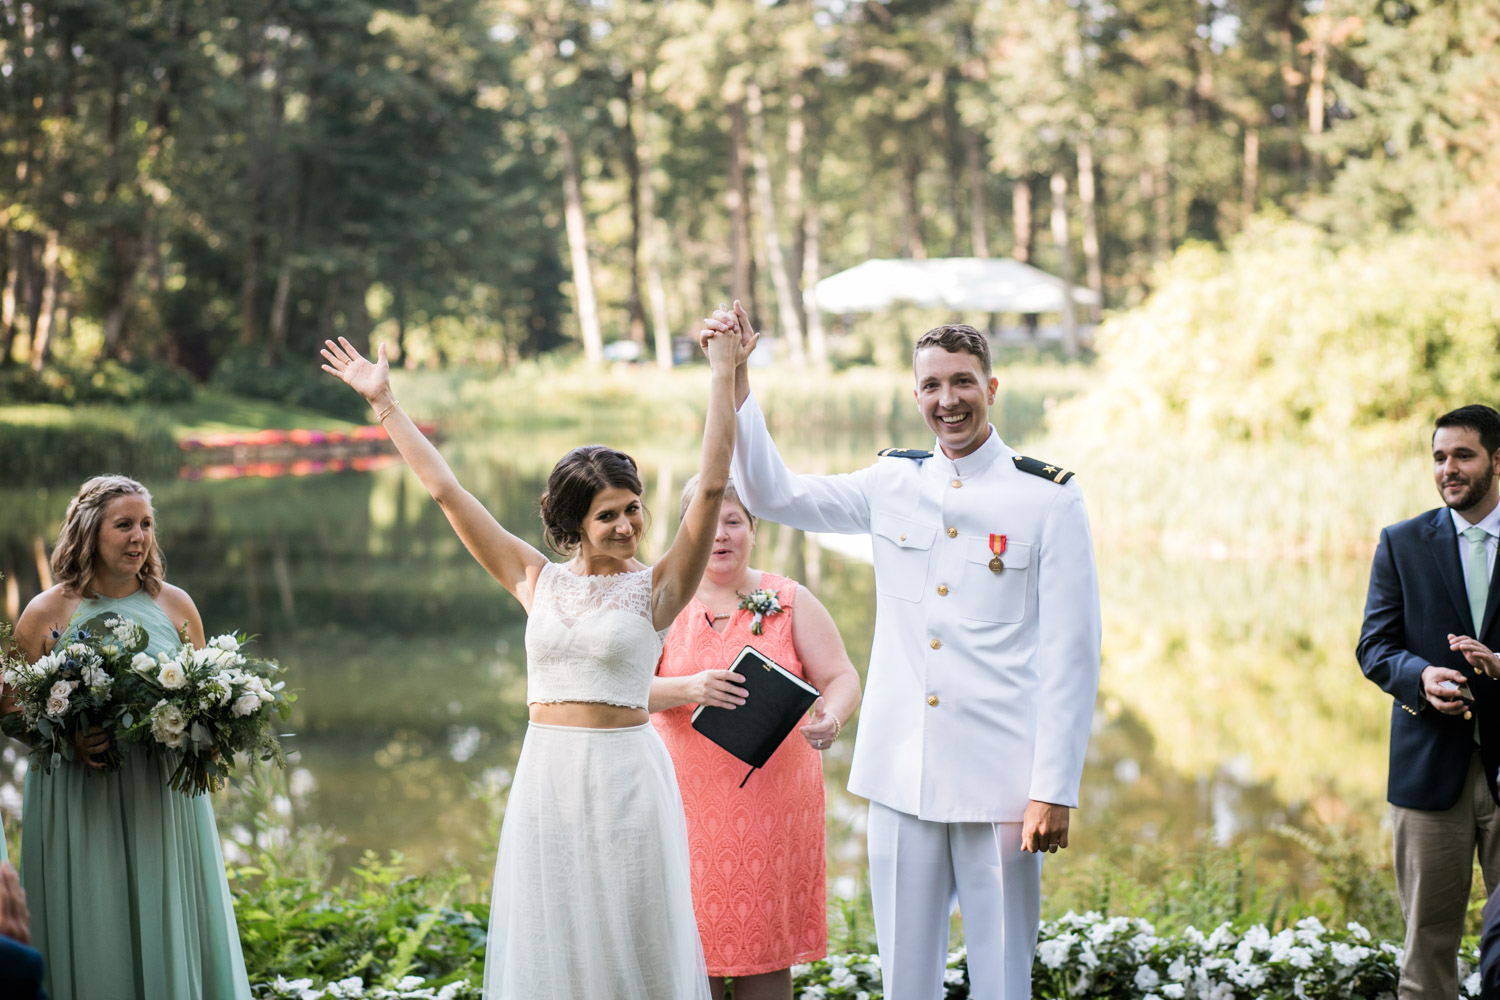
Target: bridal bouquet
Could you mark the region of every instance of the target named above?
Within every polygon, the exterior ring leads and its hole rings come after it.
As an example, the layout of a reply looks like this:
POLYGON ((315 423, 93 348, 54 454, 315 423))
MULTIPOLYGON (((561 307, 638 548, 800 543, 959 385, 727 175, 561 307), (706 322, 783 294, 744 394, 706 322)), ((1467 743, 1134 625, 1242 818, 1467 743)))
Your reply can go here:
MULTIPOLYGON (((13 653, 2 672, 5 687, 21 711, 0 718, 4 732, 31 744, 31 763, 46 771, 76 757, 75 737, 96 725, 109 729, 129 724, 130 709, 114 690, 118 664, 146 647, 148 639, 144 629, 133 621, 115 616, 100 616, 82 625, 72 640, 64 643, 60 634, 53 633, 58 642, 50 653, 29 664, 13 653)), ((124 760, 114 742, 100 755, 106 771, 117 769, 124 760)))
POLYGON ((246 636, 226 633, 213 638, 201 649, 186 643, 174 651, 151 656, 136 652, 120 672, 119 688, 128 694, 131 709, 122 720, 121 739, 156 745, 181 752, 181 760, 170 779, 172 788, 191 795, 222 788, 236 753, 255 754, 284 768, 287 761, 272 730, 273 717, 286 717, 292 697, 279 677, 282 669, 273 661, 249 657, 242 651, 246 636))

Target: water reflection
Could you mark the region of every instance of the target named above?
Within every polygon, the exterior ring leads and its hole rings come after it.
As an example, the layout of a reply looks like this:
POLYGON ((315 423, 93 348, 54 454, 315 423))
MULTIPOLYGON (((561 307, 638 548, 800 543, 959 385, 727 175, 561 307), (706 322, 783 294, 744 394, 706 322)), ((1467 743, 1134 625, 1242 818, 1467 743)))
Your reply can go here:
MULTIPOLYGON (((402 851, 421 869, 455 862, 486 878, 493 858, 498 810, 526 726, 523 612, 466 554, 437 507, 402 466, 313 477, 153 483, 170 578, 193 594, 211 633, 238 627, 260 635, 261 653, 280 659, 300 693, 286 744, 297 753, 296 791, 286 802, 294 827, 337 832, 336 868, 348 868, 365 849, 402 851)), ((1100 570, 1105 614, 1105 665, 1073 855, 1101 851, 1106 842, 1223 843, 1288 822, 1382 813, 1386 701, 1359 675, 1352 654, 1367 568, 1362 559, 1324 563, 1160 560, 1139 551, 1115 551, 1101 538, 1100 570)), ((558 431, 497 443, 494 437, 451 438, 444 446, 462 481, 515 532, 540 546, 536 503, 546 471, 574 437, 558 431)), ((867 659, 875 605, 870 570, 857 556, 819 548, 800 533, 765 524, 754 564, 807 581, 834 615, 861 675, 867 659)), ((11 613, 46 582, 36 544, 54 534, 68 497, 56 489, 7 492, 0 547, 11 613)), ((687 435, 620 443, 639 457, 654 515, 647 559, 661 552, 675 519, 676 492, 696 465, 697 442, 687 435)), ((844 792, 851 743, 844 739, 826 756, 830 857, 835 889, 854 891, 864 867, 863 803, 844 792)), ((833 471, 860 466, 886 441, 844 434, 833 449, 799 436, 787 449, 796 465, 833 471)), ((17 825, 16 753, 0 771, 0 805, 9 828, 17 825)))

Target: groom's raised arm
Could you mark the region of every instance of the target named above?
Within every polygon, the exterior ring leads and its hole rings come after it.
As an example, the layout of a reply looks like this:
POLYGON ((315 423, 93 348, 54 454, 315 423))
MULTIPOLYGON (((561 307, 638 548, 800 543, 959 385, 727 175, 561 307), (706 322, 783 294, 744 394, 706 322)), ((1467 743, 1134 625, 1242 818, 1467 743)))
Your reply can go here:
POLYGON ((870 529, 870 510, 866 487, 873 467, 848 474, 821 476, 795 474, 787 467, 770 435, 763 416, 753 396, 748 392, 736 415, 736 441, 731 473, 739 496, 754 515, 807 531, 849 534, 867 533, 870 529))

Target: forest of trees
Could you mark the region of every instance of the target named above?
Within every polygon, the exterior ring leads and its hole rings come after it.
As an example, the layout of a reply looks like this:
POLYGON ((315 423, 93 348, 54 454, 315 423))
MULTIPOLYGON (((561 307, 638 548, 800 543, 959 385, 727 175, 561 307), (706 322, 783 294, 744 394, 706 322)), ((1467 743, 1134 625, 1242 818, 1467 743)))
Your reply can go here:
POLYGON ((1259 213, 1295 215, 1350 243, 1405 229, 1445 232, 1457 267, 1500 274, 1500 7, 1490 0, 214 0, 0 0, 0 366, 41 372, 56 359, 146 359, 208 377, 223 362, 272 366, 307 357, 325 336, 390 340, 406 364, 505 363, 564 349, 597 361, 606 342, 629 338, 661 362, 707 307, 731 296, 746 300, 792 360, 827 361, 827 324, 809 293, 818 278, 871 257, 1016 256, 1099 291, 1110 308, 1139 303, 1168 257, 1187 240, 1226 245, 1259 213))

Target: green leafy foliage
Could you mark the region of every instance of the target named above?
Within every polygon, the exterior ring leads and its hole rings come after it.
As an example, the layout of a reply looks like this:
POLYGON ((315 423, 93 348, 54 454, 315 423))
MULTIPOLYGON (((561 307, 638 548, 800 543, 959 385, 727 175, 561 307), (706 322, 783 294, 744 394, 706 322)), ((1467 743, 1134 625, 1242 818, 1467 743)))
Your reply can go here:
POLYGON ((363 422, 369 414, 369 408, 363 399, 340 382, 328 376, 312 364, 290 364, 274 367, 265 366, 249 352, 241 350, 231 353, 216 369, 211 383, 215 389, 238 396, 270 401, 286 406, 308 410, 355 422, 363 422))
POLYGON ((1110 427, 1112 436, 1146 436, 1168 427, 1197 441, 1289 440, 1336 444, 1361 431, 1421 424, 1463 402, 1491 399, 1500 369, 1500 284, 1453 268, 1442 248, 1422 238, 1403 238, 1342 247, 1304 224, 1261 222, 1221 251, 1205 245, 1188 246, 1163 270, 1157 290, 1142 307, 1114 318, 1099 334, 1105 381, 1057 417, 1057 427, 1110 427))
POLYGON ((483 963, 488 904, 454 901, 468 881, 466 875, 416 876, 407 873, 404 860, 397 854, 386 860, 367 852, 346 883, 330 887, 307 877, 278 874, 272 869, 251 865, 230 868, 241 941, 251 981, 260 982, 280 976, 335 980, 357 975, 391 987, 410 974, 441 984, 469 977, 477 979, 483 963))
POLYGON ((125 405, 143 403, 155 406, 192 400, 195 392, 194 382, 182 369, 143 359, 124 361, 107 358, 90 365, 61 364, 55 363, 38 372, 18 367, 0 368, 0 402, 76 404, 102 404, 125 405))

